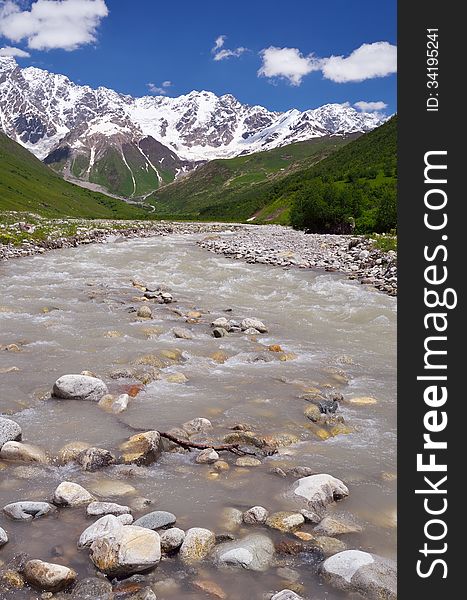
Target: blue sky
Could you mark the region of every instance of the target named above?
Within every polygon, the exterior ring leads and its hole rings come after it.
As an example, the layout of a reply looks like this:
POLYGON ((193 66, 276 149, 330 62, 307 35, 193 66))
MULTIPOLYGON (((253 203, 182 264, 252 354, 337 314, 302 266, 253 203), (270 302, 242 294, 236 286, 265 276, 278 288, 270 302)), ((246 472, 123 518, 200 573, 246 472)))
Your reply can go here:
POLYGON ((0 0, 0 54, 28 53, 30 57, 16 58, 21 65, 34 65, 67 75, 73 81, 97 87, 101 85, 136 96, 147 94, 149 88, 174 96, 203 89, 220 94, 231 93, 244 103, 263 105, 274 110, 313 108, 329 102, 376 102, 386 104, 385 113, 396 111, 396 76, 394 70, 396 35, 396 0, 390 0, 288 0, 281 3, 261 0, 214 1, 102 0, 0 0))

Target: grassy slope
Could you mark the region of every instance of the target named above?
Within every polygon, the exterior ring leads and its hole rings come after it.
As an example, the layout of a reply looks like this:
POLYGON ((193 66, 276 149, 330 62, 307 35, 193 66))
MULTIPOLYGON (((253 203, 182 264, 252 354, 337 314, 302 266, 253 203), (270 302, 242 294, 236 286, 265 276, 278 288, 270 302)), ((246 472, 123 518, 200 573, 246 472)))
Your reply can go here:
POLYGON ((0 132, 0 211, 26 211, 36 213, 48 217, 61 217, 65 216, 95 218, 141 218, 145 214, 139 209, 118 200, 79 187, 65 181, 23 147, 0 132))
POLYGON ((146 200, 156 205, 156 214, 166 216, 181 216, 208 219, 212 216, 221 219, 246 220, 262 205, 257 202, 258 192, 266 185, 283 178, 295 170, 307 167, 322 159, 353 138, 332 138, 326 137, 298 143, 268 151, 229 159, 214 160, 200 167, 189 175, 157 191, 146 200), (209 207, 216 207, 212 212, 209 207))

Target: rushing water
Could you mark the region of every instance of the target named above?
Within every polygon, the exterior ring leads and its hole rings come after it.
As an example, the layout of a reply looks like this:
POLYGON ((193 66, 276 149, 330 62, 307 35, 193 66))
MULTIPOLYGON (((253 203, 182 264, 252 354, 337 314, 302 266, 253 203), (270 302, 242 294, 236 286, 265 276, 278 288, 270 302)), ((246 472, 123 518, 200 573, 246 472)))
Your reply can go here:
MULTIPOLYGON (((135 517, 155 509, 174 511, 181 529, 199 525, 223 533, 222 508, 232 506, 243 510, 259 504, 271 511, 289 509, 284 493, 294 481, 269 473, 271 467, 305 465, 340 478, 348 484, 351 496, 336 506, 337 513, 353 514, 364 527, 363 533, 343 536, 349 547, 360 548, 391 557, 395 555, 395 502, 396 390, 396 300, 332 273, 249 265, 199 250, 192 235, 108 243, 60 251, 1 264, 1 344, 20 343, 21 352, 1 352, 2 368, 15 366, 20 370, 0 375, 1 411, 13 417, 23 428, 23 440, 45 448, 52 457, 65 443, 78 440, 113 450, 138 429, 167 430, 199 415, 211 419, 215 433, 229 434, 228 426, 247 422, 257 433, 294 433, 301 441, 264 460, 262 466, 247 470, 234 467, 235 456, 222 454, 232 467, 214 479, 211 466, 194 464, 194 454, 165 454, 158 463, 125 477, 114 467, 98 473, 83 473, 75 466, 35 466, 26 471, 17 464, 0 463, 0 496, 3 503, 22 500, 49 500, 59 481, 72 480, 90 489, 101 479, 123 481, 136 489, 127 496, 108 498, 126 505, 139 495, 154 501, 146 510, 134 511, 135 517), (107 382, 111 392, 121 391, 122 382, 109 380, 109 373, 143 355, 176 348, 183 351, 184 361, 167 370, 187 375, 188 383, 152 382, 132 400, 127 411, 117 416, 105 412, 94 403, 53 400, 45 397, 58 376, 90 369, 107 382), (308 403, 298 397, 308 387, 330 383, 347 398, 373 395, 379 403, 367 406, 341 405, 340 412, 355 432, 321 441, 313 434, 303 412, 308 403), (168 285, 178 302, 154 307, 154 321, 140 322, 128 308, 141 305, 135 301, 138 291, 130 285, 132 279, 168 285), (211 337, 209 322, 220 315, 238 319, 254 315, 266 323, 270 331, 255 342, 240 333, 217 339, 211 337), (255 353, 268 351, 260 345, 278 344, 296 360, 264 362, 251 360, 255 353), (195 308, 204 313, 200 323, 187 325, 172 308, 186 311, 195 308), (171 330, 177 325, 191 328, 193 340, 175 339, 171 330), (231 358, 219 365, 208 357, 221 348, 231 358), (345 371, 349 384, 335 383, 335 371, 345 371), (144 328, 160 326, 161 334, 148 337, 144 328), (123 335, 110 338, 105 333, 117 330, 123 335)), ((76 551, 76 540, 88 523, 84 508, 62 509, 55 515, 26 523, 13 522, 0 515, 0 523, 9 533, 10 541, 0 552, 3 563, 22 550, 37 558, 69 565, 85 577, 95 573, 86 551, 76 551)), ((263 574, 220 572, 207 562, 199 568, 199 574, 220 584, 232 600, 262 599, 264 593, 289 586, 276 566, 263 574)), ((154 580, 175 577, 176 589, 158 592, 158 598, 206 599, 205 595, 194 590, 182 564, 175 557, 162 562, 154 572, 154 580)), ((339 594, 323 585, 305 555, 279 557, 280 563, 296 569, 306 597, 338 598, 339 594)), ((36 593, 16 590, 8 598, 37 598, 36 593)), ((294 537, 263 529, 275 539, 294 537)))

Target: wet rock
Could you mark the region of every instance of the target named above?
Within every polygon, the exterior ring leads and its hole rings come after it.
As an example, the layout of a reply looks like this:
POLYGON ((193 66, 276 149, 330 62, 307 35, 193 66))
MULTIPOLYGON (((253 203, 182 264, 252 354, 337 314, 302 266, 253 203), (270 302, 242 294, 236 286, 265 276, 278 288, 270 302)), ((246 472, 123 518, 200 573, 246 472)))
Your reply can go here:
POLYGON ((213 464, 213 468, 217 471, 226 471, 230 469, 230 466, 226 461, 222 460, 218 460, 213 464))
POLYGON ((277 575, 283 579, 287 580, 291 582, 297 582, 301 577, 300 573, 297 571, 288 567, 278 567, 276 573, 277 571, 277 575))
POLYGON ((293 532, 304 524, 305 520, 303 515, 299 513, 283 511, 282 511, 271 514, 266 521, 266 525, 271 528, 276 529, 283 532, 293 532))
POLYGON ((0 452, 0 458, 7 460, 39 463, 44 464, 48 462, 47 454, 40 448, 36 446, 16 441, 9 441, 2 445, 0 452))
POLYGON ((43 590, 55 592, 66 588, 72 584, 76 579, 77 573, 68 567, 56 564, 44 562, 40 560, 31 560, 26 563, 23 574, 27 582, 34 587, 43 590))
POLYGON ((90 557, 95 566, 106 575, 128 575, 146 570, 157 565, 161 557, 160 537, 157 532, 141 527, 131 525, 122 527, 119 531, 95 540, 91 546, 90 557))
POLYGON ((60 399, 87 400, 98 402, 104 395, 108 393, 108 389, 103 381, 95 377, 91 377, 83 375, 70 374, 60 377, 53 386, 52 397, 60 399))
POLYGON ((243 522, 250 524, 264 524, 266 521, 269 515, 268 511, 262 506, 254 506, 243 513, 243 522))
POLYGON ((313 468, 306 466, 297 466, 291 468, 287 470, 287 474, 293 477, 298 478, 308 477, 309 476, 315 474, 315 470, 313 468))
POLYGON ((12 569, 6 569, 0 576, 0 582, 8 588, 18 589, 22 589, 25 585, 25 581, 21 574, 16 571, 12 569))
POLYGON ((84 505, 90 503, 95 498, 84 488, 76 483, 64 481, 56 489, 54 493, 52 502, 56 505, 63 506, 75 506, 84 505))
POLYGON ((186 432, 189 436, 193 435, 197 433, 206 433, 212 430, 212 422, 205 418, 199 417, 184 423, 181 427, 182 430, 186 432))
POLYGON ((246 331, 251 328, 255 329, 258 333, 267 333, 268 329, 263 322, 256 318, 244 318, 241 323, 241 327, 242 331, 246 331))
POLYGON ((227 507, 223 509, 221 516, 222 522, 222 526, 228 531, 234 531, 238 529, 242 525, 243 521, 243 515, 242 511, 232 507, 227 507))
POLYGON ((227 597, 226 593, 223 590, 218 584, 213 581, 207 580, 200 580, 198 579, 193 581, 193 587, 198 590, 199 590, 208 596, 221 600, 225 600, 227 597))
POLYGON ((191 331, 185 328, 179 327, 177 327, 173 329, 173 333, 175 337, 180 339, 191 340, 193 337, 191 331))
POLYGON ((118 534, 124 526, 116 516, 112 515, 107 515, 98 519, 98 520, 83 531, 78 541, 78 548, 90 547, 93 542, 102 537, 110 536, 115 533, 118 534))
POLYGON ((6 418, 0 417, 0 450, 4 444, 11 441, 17 441, 21 440, 22 432, 21 427, 15 422, 11 420, 6 418))
POLYGON ((91 488, 92 492, 101 497, 114 497, 123 496, 128 494, 132 494, 136 492, 135 488, 129 484, 120 481, 104 479, 99 481, 93 482, 89 487, 91 488))
POLYGON ((57 509, 52 505, 46 502, 41 502, 23 501, 21 502, 17 502, 6 505, 3 509, 4 513, 9 517, 15 520, 30 521, 33 519, 41 517, 53 512, 57 509))
POLYGON ((318 474, 302 478, 295 482, 292 491, 293 496, 298 500, 303 501, 307 504, 307 508, 316 512, 323 510, 328 505, 336 501, 342 499, 349 495, 349 490, 342 481, 328 474, 318 474))
POLYGON ((235 464, 236 466, 241 467, 256 467, 262 465, 261 461, 256 458, 249 456, 242 456, 238 458, 237 457, 235 464))
POLYGON ((145 319, 152 319, 152 311, 150 307, 146 305, 142 305, 144 306, 139 307, 136 314, 138 318, 145 319))
POLYGON ((313 422, 320 422, 322 417, 322 413, 318 405, 314 404, 311 404, 305 408, 304 411, 304 415, 313 422))
POLYGON ((114 596, 112 589, 112 585, 106 579, 95 577, 91 577, 79 581, 75 586, 70 596, 70 600, 113 600, 114 596))
POLYGON ((123 525, 130 525, 134 524, 134 519, 132 515, 128 513, 124 513, 124 514, 119 515, 116 517, 120 522, 123 525))
POLYGON ((351 404, 354 405, 360 406, 373 405, 378 403, 377 399, 376 399, 372 397, 364 396, 360 396, 362 397, 354 397, 346 400, 346 402, 351 404))
POLYGON ((253 534, 242 539, 224 543, 216 547, 213 553, 214 564, 219 567, 239 567, 255 571, 264 571, 270 566, 274 555, 274 546, 270 538, 264 535, 258 534, 253 534))
POLYGON ((256 335, 260 333, 257 329, 251 327, 244 330, 244 333, 247 335, 256 335))
POLYGON ((161 545, 162 551, 168 553, 172 552, 178 549, 182 544, 185 538, 185 533, 183 530, 175 527, 160 531, 161 545))
POLYGON ((1 526, 0 528, 0 547, 4 546, 8 541, 9 540, 8 537, 7 533, 1 526))
POLYGON ((322 520, 322 516, 319 513, 305 509, 301 509, 300 512, 304 517, 306 522, 308 522, 314 524, 318 524, 322 520))
POLYGON ((321 536, 313 536, 311 540, 307 540, 310 546, 317 549, 321 551, 325 558, 343 551, 347 550, 347 545, 342 541, 336 538, 327 536, 319 535, 321 536))
POLYGON ((75 461, 80 453, 90 448, 90 444, 85 442, 77 441, 73 441, 75 442, 70 442, 63 446, 58 453, 57 457, 59 464, 66 464, 70 462, 75 461))
POLYGON ((166 381, 170 383, 182 384, 187 382, 189 380, 188 379, 184 373, 171 373, 173 374, 168 374, 165 378, 166 381))
POLYGON ((336 554, 324 561, 320 570, 323 577, 329 584, 338 589, 347 592, 357 593, 370 600, 395 600, 397 596, 397 574, 395 562, 373 554, 356 550, 348 550, 336 554))
POLYGON ((279 476, 279 477, 286 478, 287 476, 287 474, 282 468, 278 467, 272 467, 268 472, 268 473, 279 476))
POLYGON ((275 449, 283 447, 287 447, 300 442, 300 437, 294 434, 286 432, 279 432, 279 433, 263 436, 263 444, 269 447, 275 449))
POLYGON ((143 433, 137 434, 131 437, 119 447, 122 452, 122 461, 127 464, 149 465, 156 461, 159 457, 161 450, 161 438, 158 431, 148 431, 143 433))
POLYGON ((105 449, 92 447, 83 451, 77 456, 76 461, 86 471, 96 471, 110 465, 115 464, 116 460, 113 454, 105 449))
POLYGON ((277 593, 272 596, 270 600, 304 600, 302 596, 300 596, 293 591, 289 589, 284 589, 277 593))
POLYGON ((226 336, 227 334, 227 330, 221 327, 217 327, 212 330, 212 336, 216 338, 221 338, 226 336))
POLYGON ((221 317, 214 320, 210 325, 214 328, 221 328, 227 330, 225 331, 230 331, 231 327, 230 321, 226 318, 225 317, 221 317))
POLYGON ((196 563, 206 558, 213 548, 216 542, 215 534, 211 530, 195 527, 188 530, 185 535, 185 538, 180 549, 180 557, 183 562, 188 563, 196 563))
POLYGON ((318 526, 314 528, 313 533, 326 536, 333 536, 354 533, 358 533, 362 532, 362 527, 359 525, 347 519, 343 519, 329 516, 325 516, 321 521, 318 526))
POLYGON ((134 522, 135 526, 143 527, 148 529, 155 530, 164 528, 168 527, 172 525, 176 522, 176 516, 170 512, 164 511, 153 511, 141 517, 134 522))
POLYGON ((210 357, 211 359, 219 364, 223 364, 228 360, 229 356, 227 353, 221 350, 218 350, 211 354, 210 357))
POLYGON ((116 398, 110 394, 105 394, 98 403, 100 407, 107 411, 115 414, 119 414, 127 409, 130 398, 129 394, 121 394, 116 398))
POLYGON ((131 513, 130 507, 110 502, 100 502, 91 502, 87 507, 86 511, 88 516, 97 516, 112 515, 117 516, 131 513))
POLYGON ((199 464, 212 464, 219 460, 219 454, 212 448, 207 448, 207 449, 200 451, 195 460, 199 464))

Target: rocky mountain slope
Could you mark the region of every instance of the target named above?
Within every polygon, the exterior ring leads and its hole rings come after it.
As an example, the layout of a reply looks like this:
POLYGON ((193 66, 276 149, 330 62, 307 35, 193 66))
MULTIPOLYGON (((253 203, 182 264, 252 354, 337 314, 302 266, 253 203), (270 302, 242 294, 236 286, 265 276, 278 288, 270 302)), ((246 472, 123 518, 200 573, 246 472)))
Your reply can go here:
POLYGON ((244 105, 231 95, 217 96, 211 92, 195 91, 179 97, 153 96, 134 98, 103 87, 95 89, 73 83, 66 77, 33 67, 20 68, 12 57, 0 57, 0 127, 10 137, 24 146, 65 176, 103 186, 110 192, 127 197, 142 196, 173 180, 202 162, 218 158, 228 158, 276 148, 292 143, 330 135, 344 135, 372 130, 387 118, 381 114, 359 112, 347 105, 331 104, 302 112, 294 109, 283 113, 269 111, 265 107, 244 105))

